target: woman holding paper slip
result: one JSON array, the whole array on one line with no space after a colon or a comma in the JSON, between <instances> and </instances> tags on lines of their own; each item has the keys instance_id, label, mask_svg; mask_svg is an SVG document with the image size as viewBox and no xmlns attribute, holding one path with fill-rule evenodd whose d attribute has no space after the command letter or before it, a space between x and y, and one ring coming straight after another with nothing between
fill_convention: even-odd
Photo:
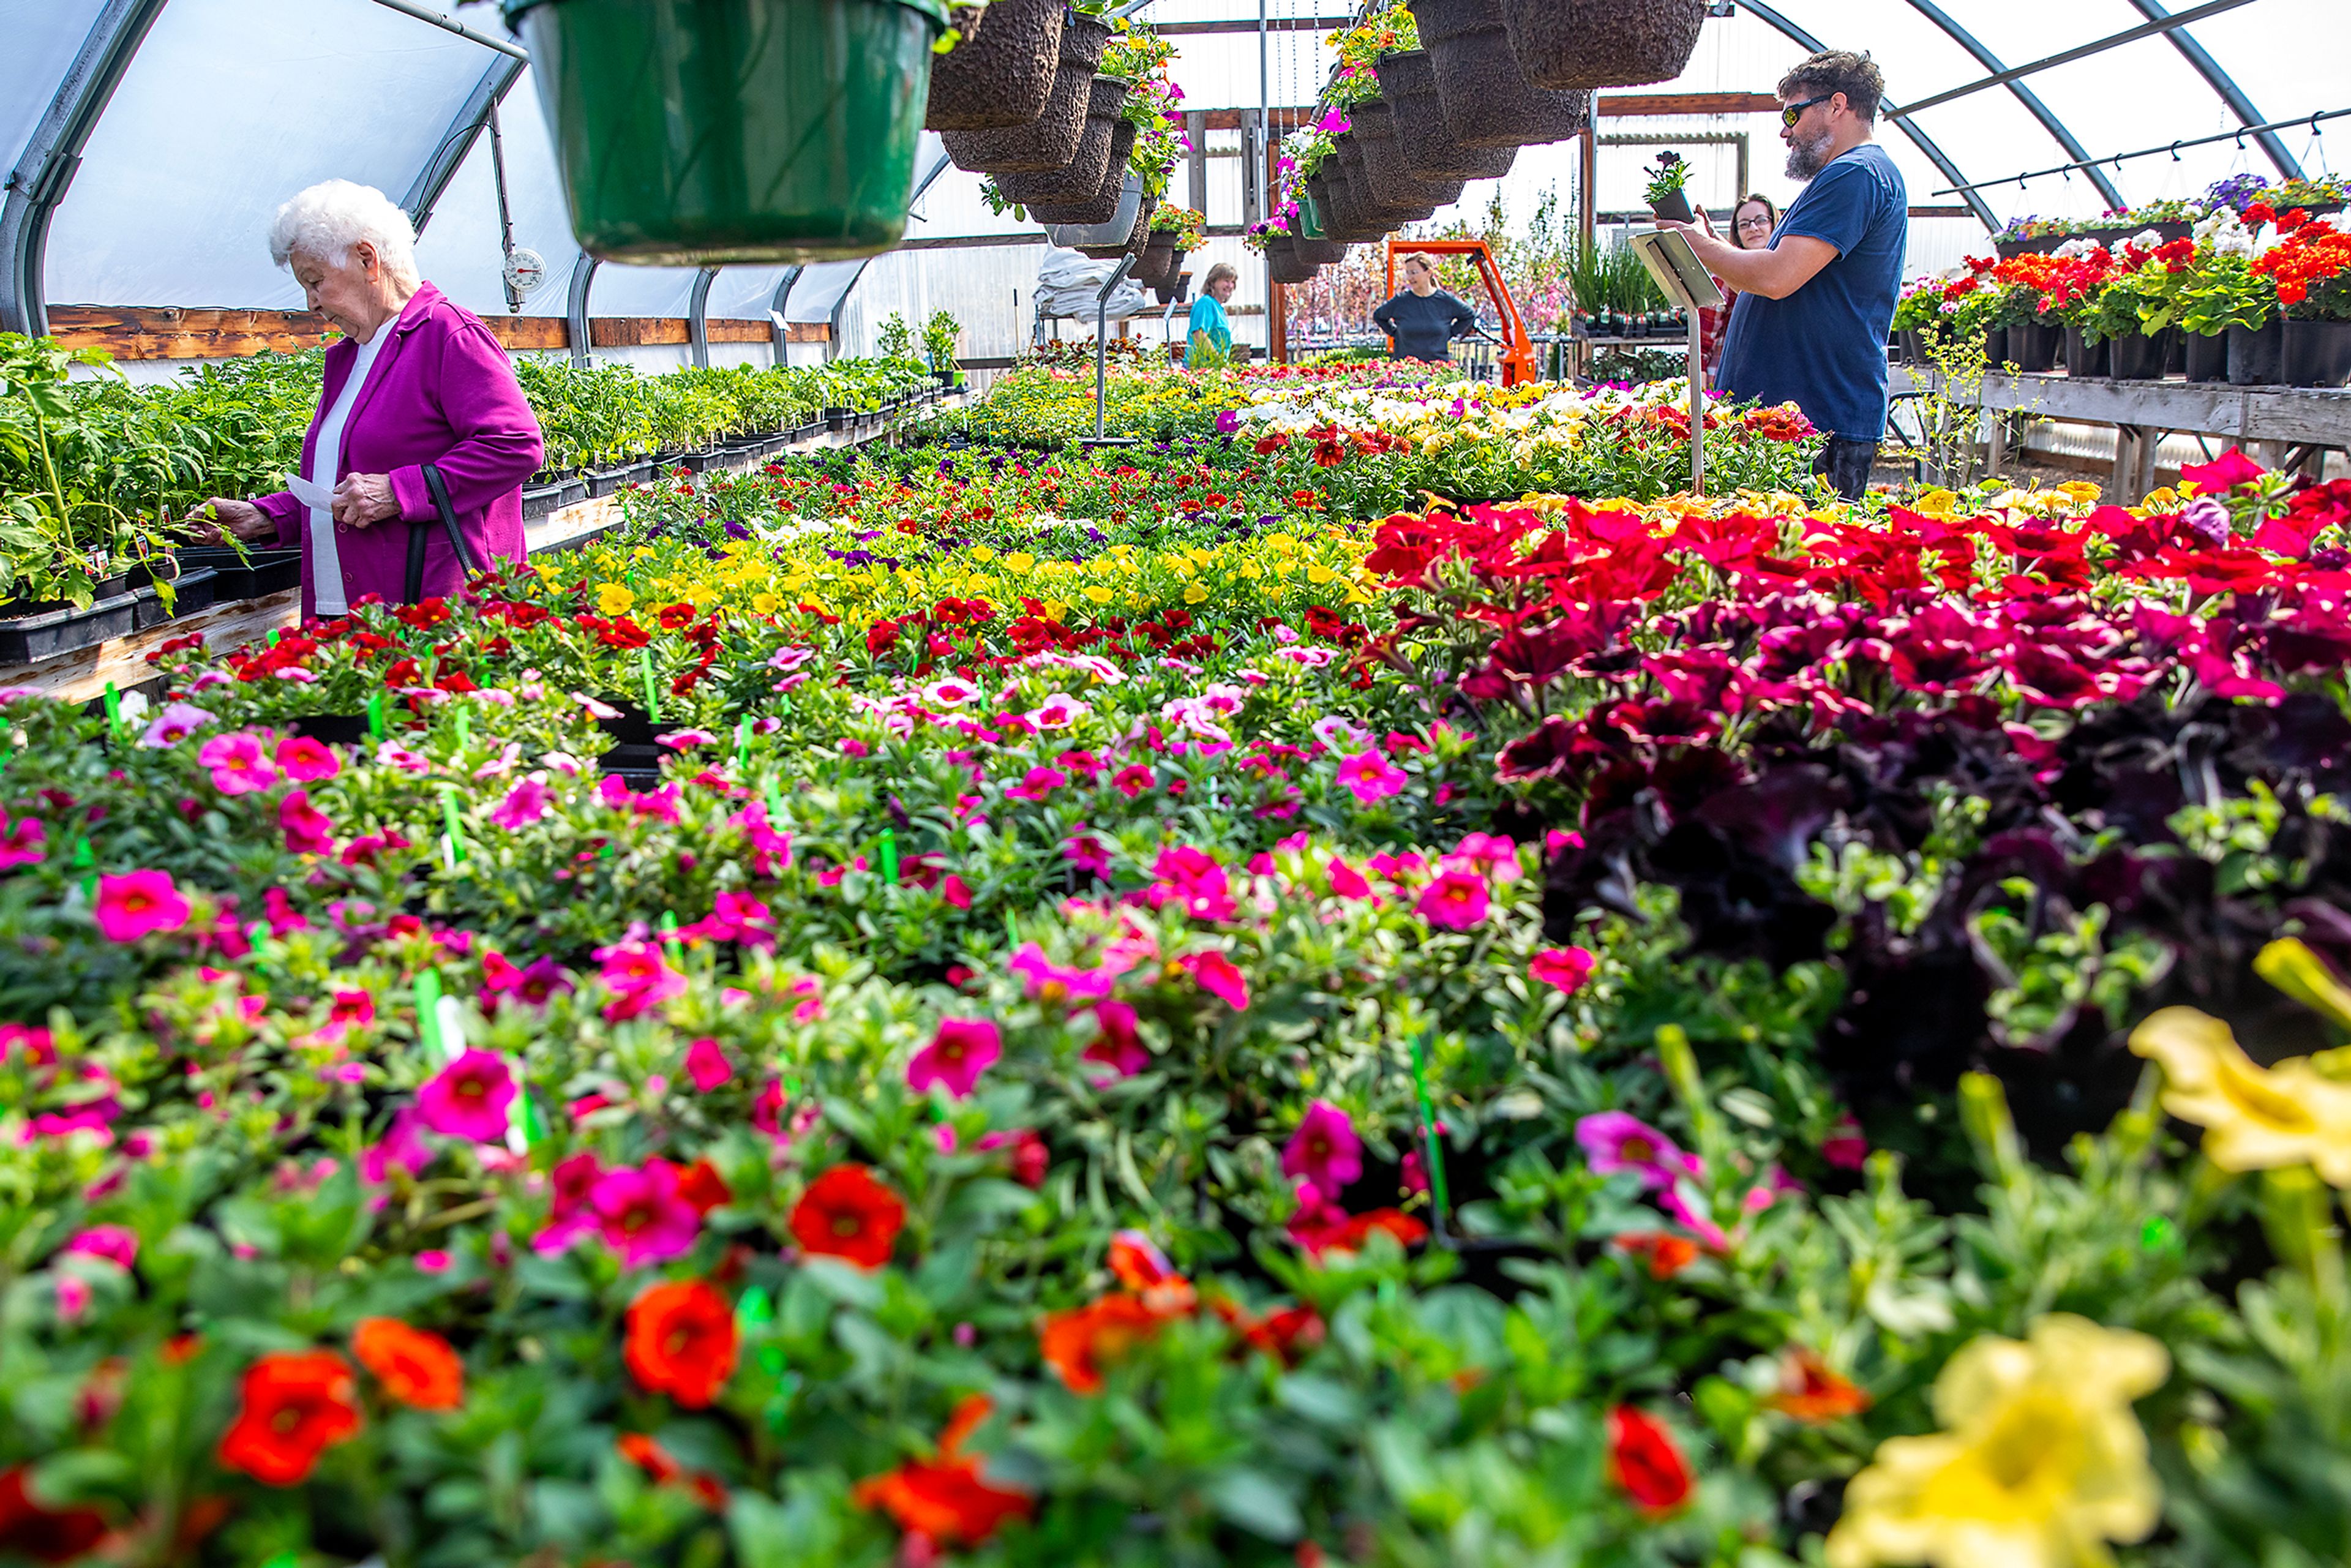
<instances>
[{"instance_id":1,"label":"woman holding paper slip","mask_svg":"<svg viewBox=\"0 0 2351 1568\"><path fill-rule=\"evenodd\" d=\"M250 539L302 546L302 616L338 616L366 594L394 601L455 593L466 570L525 557L520 487L543 460L542 434L503 349L483 323L419 277L408 216L378 191L339 180L308 188L280 208L268 236L272 256L302 284L308 306L344 335L326 354L321 398L289 489L251 500L214 497L189 519Z\"/></svg>"}]
</instances>

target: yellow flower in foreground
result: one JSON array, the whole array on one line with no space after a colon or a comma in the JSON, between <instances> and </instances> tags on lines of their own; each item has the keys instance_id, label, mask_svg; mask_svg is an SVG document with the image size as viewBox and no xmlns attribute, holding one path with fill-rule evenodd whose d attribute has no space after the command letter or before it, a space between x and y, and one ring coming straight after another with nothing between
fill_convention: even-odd
<instances>
[{"instance_id":1,"label":"yellow flower in foreground","mask_svg":"<svg viewBox=\"0 0 2351 1568\"><path fill-rule=\"evenodd\" d=\"M2235 1173L2310 1165L2332 1186L2351 1188L2351 1085L2328 1080L2304 1058L2289 1058L2265 1070L2248 1058L2226 1023L2188 1007L2171 1007L2155 1012L2132 1032L2131 1051L2160 1063L2167 1082L2162 1104L2168 1113L2208 1129L2201 1153L2217 1166Z\"/></svg>"},{"instance_id":2,"label":"yellow flower in foreground","mask_svg":"<svg viewBox=\"0 0 2351 1568\"><path fill-rule=\"evenodd\" d=\"M622 585L608 581L599 586L597 601L600 613L606 616L624 615L635 603L635 596L632 591Z\"/></svg>"},{"instance_id":3,"label":"yellow flower in foreground","mask_svg":"<svg viewBox=\"0 0 2351 1568\"><path fill-rule=\"evenodd\" d=\"M2028 1343L1981 1335L1955 1354L1937 1380L1932 1398L1941 1434L1887 1439L1846 1490L1844 1515L1825 1543L1828 1568L1870 1568L1876 1564L1932 1564L1936 1568L2089 1568L2110 1562L2105 1543L2137 1542L2151 1532L2158 1520L2161 1490L2147 1460L2147 1440L2130 1404L2165 1382L2169 1357L2158 1341L2135 1332L2108 1329L2071 1314L2052 1314L2033 1323Z\"/></svg>"}]
</instances>

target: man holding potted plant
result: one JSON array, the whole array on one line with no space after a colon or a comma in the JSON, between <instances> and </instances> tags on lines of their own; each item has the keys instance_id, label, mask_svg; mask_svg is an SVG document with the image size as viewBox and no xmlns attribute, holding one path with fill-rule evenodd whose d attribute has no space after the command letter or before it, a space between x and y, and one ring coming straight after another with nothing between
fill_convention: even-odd
<instances>
[{"instance_id":1,"label":"man holding potted plant","mask_svg":"<svg viewBox=\"0 0 2351 1568\"><path fill-rule=\"evenodd\" d=\"M1724 395L1774 404L1792 401L1830 439L1816 467L1848 499L1862 495L1884 431L1887 386L1886 340L1896 306L1907 234L1907 189L1893 160L1874 139L1874 123L1885 88L1881 71L1865 55L1827 50L1798 65L1778 86L1790 177L1809 183L1765 249L1741 249L1715 238L1708 227L1660 220L1687 235L1702 265L1740 295L1728 328L1719 381Z\"/></svg>"}]
</instances>

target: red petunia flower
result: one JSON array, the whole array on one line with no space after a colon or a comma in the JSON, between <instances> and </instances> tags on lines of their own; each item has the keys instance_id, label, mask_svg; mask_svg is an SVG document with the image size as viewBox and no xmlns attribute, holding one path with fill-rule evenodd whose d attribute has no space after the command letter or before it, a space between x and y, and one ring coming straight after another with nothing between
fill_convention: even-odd
<instances>
[{"instance_id":1,"label":"red petunia flower","mask_svg":"<svg viewBox=\"0 0 2351 1568\"><path fill-rule=\"evenodd\" d=\"M293 1486L308 1479L324 1449L354 1437L360 1426L360 1412L353 1397L355 1377L348 1363L333 1352L265 1354L244 1374L240 1411L220 1441L216 1455L223 1465L275 1486Z\"/></svg>"},{"instance_id":2,"label":"red petunia flower","mask_svg":"<svg viewBox=\"0 0 2351 1568\"><path fill-rule=\"evenodd\" d=\"M392 1318L377 1317L362 1320L354 1327L352 1353L377 1378L389 1396L400 1403L420 1408L455 1408L463 1403L463 1364L455 1349L441 1335L415 1328Z\"/></svg>"},{"instance_id":3,"label":"red petunia flower","mask_svg":"<svg viewBox=\"0 0 2351 1568\"><path fill-rule=\"evenodd\" d=\"M0 1555L24 1557L38 1563L62 1563L78 1561L95 1549L107 1533L106 1519L95 1510L78 1507L50 1509L33 1499L26 1487L27 1467L19 1466L0 1473Z\"/></svg>"},{"instance_id":4,"label":"red petunia flower","mask_svg":"<svg viewBox=\"0 0 2351 1568\"><path fill-rule=\"evenodd\" d=\"M649 1287L633 1301L628 1312L624 1359L640 1385L650 1392L665 1393L686 1408L707 1407L732 1375L737 1360L738 1334L734 1313L724 1297L705 1281L668 1281Z\"/></svg>"},{"instance_id":5,"label":"red petunia flower","mask_svg":"<svg viewBox=\"0 0 2351 1568\"><path fill-rule=\"evenodd\" d=\"M793 1208L789 1224L795 1238L807 1253L841 1258L861 1268L872 1269L886 1263L904 1221L904 1204L862 1165L847 1164L831 1167L811 1183Z\"/></svg>"},{"instance_id":6,"label":"red petunia flower","mask_svg":"<svg viewBox=\"0 0 2351 1568\"><path fill-rule=\"evenodd\" d=\"M1034 1503L1027 1493L989 1484L983 1477L977 1461L961 1455L961 1443L987 1418L991 1406L985 1396L972 1396L962 1403L942 1434L935 1460L910 1460L892 1471L859 1482L852 1496L860 1506L887 1512L910 1537L962 1545L977 1545L991 1537L1008 1519L1028 1517Z\"/></svg>"},{"instance_id":7,"label":"red petunia flower","mask_svg":"<svg viewBox=\"0 0 2351 1568\"><path fill-rule=\"evenodd\" d=\"M1674 1511L1688 1500L1694 1483L1686 1462L1667 1429L1652 1417L1631 1406L1617 1406L1608 1416L1610 1475L1638 1508L1646 1512L1659 1514Z\"/></svg>"}]
</instances>

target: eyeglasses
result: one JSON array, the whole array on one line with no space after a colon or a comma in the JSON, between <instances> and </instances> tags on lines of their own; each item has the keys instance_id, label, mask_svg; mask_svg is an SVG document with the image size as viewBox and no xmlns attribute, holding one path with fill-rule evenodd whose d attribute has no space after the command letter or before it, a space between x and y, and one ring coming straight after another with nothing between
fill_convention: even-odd
<instances>
[{"instance_id":1,"label":"eyeglasses","mask_svg":"<svg viewBox=\"0 0 2351 1568\"><path fill-rule=\"evenodd\" d=\"M1772 218L1764 214L1753 214L1738 220L1736 226L1739 230L1758 229L1768 231L1772 225Z\"/></svg>"},{"instance_id":2,"label":"eyeglasses","mask_svg":"<svg viewBox=\"0 0 2351 1568\"><path fill-rule=\"evenodd\" d=\"M1792 129L1809 108L1827 101L1837 95L1831 93L1785 106L1781 112L1783 126Z\"/></svg>"}]
</instances>

